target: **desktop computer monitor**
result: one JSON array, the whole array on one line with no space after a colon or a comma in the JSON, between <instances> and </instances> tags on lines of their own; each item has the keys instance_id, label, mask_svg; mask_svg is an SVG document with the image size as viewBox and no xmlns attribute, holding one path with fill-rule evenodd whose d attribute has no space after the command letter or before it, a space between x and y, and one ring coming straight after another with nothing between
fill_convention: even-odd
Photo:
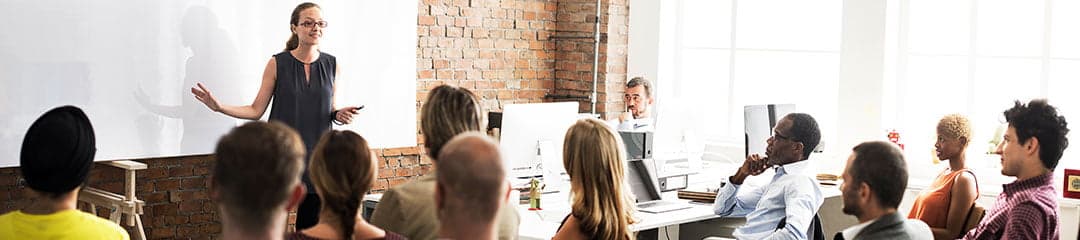
<instances>
[{"instance_id":1,"label":"desktop computer monitor","mask_svg":"<svg viewBox=\"0 0 1080 240\"><path fill-rule=\"evenodd\" d=\"M699 109L692 108L693 104L685 104L675 100L669 100L665 102L665 107L662 111L658 108L654 130L651 133L651 154L656 163L659 172L695 172L703 168L702 157L705 146L701 130L706 128L706 124L714 124L701 119L702 115Z\"/></svg>"},{"instance_id":2,"label":"desktop computer monitor","mask_svg":"<svg viewBox=\"0 0 1080 240\"><path fill-rule=\"evenodd\" d=\"M557 176L565 172L562 165L562 158L563 142L567 131L578 118L579 102L558 102L550 103L508 104L504 107L502 119L502 127L500 141L500 149L508 175L512 180L516 178L530 178L538 176L555 174Z\"/></svg>"},{"instance_id":3,"label":"desktop computer monitor","mask_svg":"<svg viewBox=\"0 0 1080 240\"><path fill-rule=\"evenodd\" d=\"M766 105L750 105L744 106L744 127L745 155L756 154L764 154L767 146L767 139L772 136L772 131L778 121L786 115L795 112L795 104L768 104Z\"/></svg>"}]
</instances>

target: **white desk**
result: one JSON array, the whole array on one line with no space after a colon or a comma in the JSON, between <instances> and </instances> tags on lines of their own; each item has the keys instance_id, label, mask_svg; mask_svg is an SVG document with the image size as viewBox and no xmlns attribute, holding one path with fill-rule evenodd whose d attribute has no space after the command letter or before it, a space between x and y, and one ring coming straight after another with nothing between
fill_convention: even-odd
<instances>
[{"instance_id":1,"label":"white desk","mask_svg":"<svg viewBox=\"0 0 1080 240\"><path fill-rule=\"evenodd\" d=\"M542 199L542 206L546 210L538 211L530 211L528 204L520 204L515 206L519 213L520 219L519 235L520 239L550 239L555 234L560 222L570 213L569 200L565 191L555 193L545 194ZM639 231L720 218L712 212L712 206L708 204L690 203L692 208L657 214L641 212L636 212L635 216L639 222L631 226L631 231ZM364 216L366 220L383 194L370 194L364 197ZM742 225L745 221L741 218L730 218L730 221L723 221L725 225L734 226Z\"/></svg>"},{"instance_id":2,"label":"white desk","mask_svg":"<svg viewBox=\"0 0 1080 240\"><path fill-rule=\"evenodd\" d=\"M636 212L636 218L640 221L630 226L632 231L640 231L713 219L721 217L713 214L711 205L691 203L692 208L657 214L640 212ZM519 237L524 240L529 239L550 239L556 232L561 221L569 212L569 210L555 210L533 211L528 211L528 205L518 205L517 209L521 218L521 227L519 227ZM731 226L737 226L746 222L741 218L730 218Z\"/></svg>"},{"instance_id":3,"label":"white desk","mask_svg":"<svg viewBox=\"0 0 1080 240\"><path fill-rule=\"evenodd\" d=\"M528 205L516 205L521 222L518 232L520 239L550 239L556 232L561 222L571 211L567 190L543 195L541 205L544 210L536 211L530 211ZM691 208L668 212L658 213L635 212L636 223L630 226L630 230L635 232L702 221L722 218L714 214L711 204L694 203L684 200L677 201L687 201ZM745 223L744 218L726 218L721 221L724 226L736 227ZM664 199L676 200L675 192L664 193Z\"/></svg>"},{"instance_id":4,"label":"white desk","mask_svg":"<svg viewBox=\"0 0 1080 240\"><path fill-rule=\"evenodd\" d=\"M570 212L570 201L566 191L543 194L541 206L545 209L540 211L530 211L528 204L520 204L515 206L520 216L520 224L518 231L520 239L550 239L555 234L560 223ZM640 231L711 220L709 227L720 227L735 228L746 223L744 218L723 218L713 213L711 204L690 203L691 208L657 214L641 212L636 212L635 217L639 221L631 226L631 231ZM382 194L369 194L364 197L364 216L367 220ZM823 196L826 200L839 200L840 192L836 186L822 186ZM668 192L664 194L664 199L675 200L675 192Z\"/></svg>"}]
</instances>

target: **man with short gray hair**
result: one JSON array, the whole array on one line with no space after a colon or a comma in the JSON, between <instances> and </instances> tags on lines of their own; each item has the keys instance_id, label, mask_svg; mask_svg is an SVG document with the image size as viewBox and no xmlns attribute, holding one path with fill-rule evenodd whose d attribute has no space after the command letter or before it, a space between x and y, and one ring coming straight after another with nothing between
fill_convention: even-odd
<instances>
[{"instance_id":1,"label":"man with short gray hair","mask_svg":"<svg viewBox=\"0 0 1080 240\"><path fill-rule=\"evenodd\" d=\"M652 131L654 128L654 114L650 112L654 99L652 89L652 83L643 77L635 77L626 83L624 95L625 111L616 119L611 119L607 121L619 131L635 130L640 131Z\"/></svg>"}]
</instances>

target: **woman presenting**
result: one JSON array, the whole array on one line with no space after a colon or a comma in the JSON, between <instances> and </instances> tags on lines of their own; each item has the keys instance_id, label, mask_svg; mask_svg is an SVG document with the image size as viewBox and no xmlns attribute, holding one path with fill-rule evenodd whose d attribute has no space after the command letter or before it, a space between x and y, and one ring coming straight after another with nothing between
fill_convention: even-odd
<instances>
[{"instance_id":1,"label":"woman presenting","mask_svg":"<svg viewBox=\"0 0 1080 240\"><path fill-rule=\"evenodd\" d=\"M207 87L198 82L192 89L195 98L203 103L210 109L236 118L258 120L265 112L272 98L274 99L269 119L282 122L292 127L299 132L309 155L323 133L329 130L332 121L348 124L358 112L358 107L335 108L333 101L335 76L338 68L335 57L319 50L319 41L328 23L322 19L321 9L317 4L306 2L297 6L291 14L290 27L292 35L286 44L284 51L273 56L266 65L258 93L251 105L233 106L220 104ZM305 165L303 181L309 192L297 210L296 229L304 229L318 223L319 199L314 191Z\"/></svg>"}]
</instances>

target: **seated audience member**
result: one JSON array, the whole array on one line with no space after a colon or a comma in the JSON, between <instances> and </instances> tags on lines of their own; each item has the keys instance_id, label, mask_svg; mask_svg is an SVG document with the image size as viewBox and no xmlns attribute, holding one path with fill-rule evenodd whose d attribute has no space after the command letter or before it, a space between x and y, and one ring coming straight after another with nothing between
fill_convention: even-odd
<instances>
[{"instance_id":1,"label":"seated audience member","mask_svg":"<svg viewBox=\"0 0 1080 240\"><path fill-rule=\"evenodd\" d=\"M1069 131L1065 118L1058 113L1056 108L1048 104L1045 99L1035 99L1026 104L1016 101L1014 106L1003 113L1009 126L995 152L1001 156L1002 175L1017 177L1014 182L1004 185L993 206L983 218L977 227L966 234L964 239L1060 239L1057 197L1059 193L1053 187L1053 172L1068 144L1066 135Z\"/></svg>"},{"instance_id":2,"label":"seated audience member","mask_svg":"<svg viewBox=\"0 0 1080 240\"><path fill-rule=\"evenodd\" d=\"M971 125L967 118L958 114L950 114L942 118L937 125L937 140L935 146L938 159L949 161L949 167L940 173L929 188L922 192L916 199L907 218L918 219L926 223L933 231L935 239L956 239L964 234L963 226L978 196L977 182L973 172L965 166L966 159L965 152L971 138Z\"/></svg>"},{"instance_id":3,"label":"seated audience member","mask_svg":"<svg viewBox=\"0 0 1080 240\"><path fill-rule=\"evenodd\" d=\"M557 240L570 239L616 239L623 240L636 238L628 227L633 223L634 203L624 181L626 154L620 137L605 123L595 119L581 119L568 130L564 142L563 163L566 171L570 178L571 213L563 221L553 239Z\"/></svg>"},{"instance_id":4,"label":"seated audience member","mask_svg":"<svg viewBox=\"0 0 1080 240\"><path fill-rule=\"evenodd\" d=\"M400 235L382 230L366 222L358 214L364 196L371 187L376 178L377 158L369 147L367 141L356 133L349 131L332 130L323 135L315 147L309 165L309 175L322 204L317 224L302 231L291 233L288 238L298 239L405 239Z\"/></svg>"},{"instance_id":5,"label":"seated audience member","mask_svg":"<svg viewBox=\"0 0 1080 240\"><path fill-rule=\"evenodd\" d=\"M438 220L440 224L439 239L479 239L492 240L496 239L499 210L505 207L509 198L510 188L496 142L480 132L462 133L451 139L439 153L438 158L441 162L437 180L434 200L438 210Z\"/></svg>"},{"instance_id":6,"label":"seated audience member","mask_svg":"<svg viewBox=\"0 0 1080 240\"><path fill-rule=\"evenodd\" d=\"M655 122L655 116L650 110L654 100L652 93L651 83L643 77L635 77L628 81L625 86L624 101L627 110L621 114L616 118L607 122L620 131L653 131Z\"/></svg>"},{"instance_id":7,"label":"seated audience member","mask_svg":"<svg viewBox=\"0 0 1080 240\"><path fill-rule=\"evenodd\" d=\"M735 174L726 180L718 193L713 207L715 213L722 216L747 217L746 224L736 229L732 235L738 239L763 239L767 238L806 239L813 219L823 201L823 196L814 174L808 170L809 156L820 140L820 131L816 120L808 114L800 113L794 113L784 116L774 127L772 136L767 140L766 157L755 154L749 156ZM769 168L775 168L775 174L770 183L762 187L750 189L741 187L745 178L765 172Z\"/></svg>"},{"instance_id":8,"label":"seated audience member","mask_svg":"<svg viewBox=\"0 0 1080 240\"><path fill-rule=\"evenodd\" d=\"M296 132L291 128L279 122L264 122L252 121L233 129L219 140L215 152L215 162L211 178L211 197L216 203L221 216L223 239L283 239L285 235L287 214L289 209L294 209L304 197L305 190L301 182L305 146Z\"/></svg>"},{"instance_id":9,"label":"seated audience member","mask_svg":"<svg viewBox=\"0 0 1080 240\"><path fill-rule=\"evenodd\" d=\"M848 228L837 234L833 239L934 239L930 228L920 220L905 218L897 212L897 208L902 200L908 180L907 165L900 149L892 143L881 141L874 141L860 144L856 146L847 161L845 170L842 175L843 181L841 188L843 203L843 213L855 216L858 220L859 224Z\"/></svg>"},{"instance_id":10,"label":"seated audience member","mask_svg":"<svg viewBox=\"0 0 1080 240\"><path fill-rule=\"evenodd\" d=\"M91 214L79 211L77 207L78 194L89 174L96 150L94 130L86 114L79 108L72 106L63 106L48 111L31 124L24 138L20 155L20 171L31 194L30 205L20 210L16 210L0 216L0 239L129 239L128 233L117 224Z\"/></svg>"},{"instance_id":11,"label":"seated audience member","mask_svg":"<svg viewBox=\"0 0 1080 240\"><path fill-rule=\"evenodd\" d=\"M411 239L427 240L436 238L439 231L439 225L434 201L435 183L442 161L438 157L443 146L454 136L467 131L483 131L485 126L481 104L477 96L467 89L450 85L440 85L428 92L428 97L421 110L421 121L420 125L424 140L425 154L431 158L435 170L408 183L388 189L383 195L371 217L371 223L387 231L395 232ZM520 220L514 207L509 205L499 210L499 239L517 239L518 235L517 231Z\"/></svg>"}]
</instances>

